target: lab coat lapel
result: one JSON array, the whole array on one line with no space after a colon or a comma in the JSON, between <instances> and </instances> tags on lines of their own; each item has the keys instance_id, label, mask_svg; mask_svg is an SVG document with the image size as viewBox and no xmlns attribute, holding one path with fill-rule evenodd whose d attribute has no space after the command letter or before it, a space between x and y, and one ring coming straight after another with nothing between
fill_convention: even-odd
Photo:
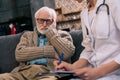
<instances>
[{"instance_id":1,"label":"lab coat lapel","mask_svg":"<svg viewBox=\"0 0 120 80\"><path fill-rule=\"evenodd\" d=\"M90 28L94 28L94 26L91 26L93 25L89 23L89 17L88 12L88 8L86 8L85 10L84 8L83 16L83 20L85 24L86 27L90 33L91 35L92 32ZM93 21L96 16L96 11L99 5L103 3L103 0L97 0L97 2L94 10L93 19Z\"/></svg>"},{"instance_id":2,"label":"lab coat lapel","mask_svg":"<svg viewBox=\"0 0 120 80\"><path fill-rule=\"evenodd\" d=\"M89 28L94 27L90 25L89 20L88 12L88 8L87 7L82 11L81 15L83 15L81 17L83 21L83 23L90 33L88 34L91 34L91 29ZM97 0L97 1L94 11L95 9L95 15L94 13L93 19L94 19L96 15L96 11L98 6L103 3L103 0Z\"/></svg>"},{"instance_id":3,"label":"lab coat lapel","mask_svg":"<svg viewBox=\"0 0 120 80\"><path fill-rule=\"evenodd\" d=\"M83 24L84 22L85 26L88 30L89 31L90 31L90 27L88 15L88 8L84 9L84 10L82 14L83 16L82 20L83 18Z\"/></svg>"},{"instance_id":4,"label":"lab coat lapel","mask_svg":"<svg viewBox=\"0 0 120 80\"><path fill-rule=\"evenodd\" d=\"M33 37L33 42L34 46L37 46L38 44L38 39L37 28L34 28Z\"/></svg>"}]
</instances>

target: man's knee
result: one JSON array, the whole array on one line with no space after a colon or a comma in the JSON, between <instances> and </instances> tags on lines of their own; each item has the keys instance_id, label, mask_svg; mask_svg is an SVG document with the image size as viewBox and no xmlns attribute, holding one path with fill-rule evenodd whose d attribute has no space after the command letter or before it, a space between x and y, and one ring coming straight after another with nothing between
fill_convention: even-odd
<instances>
[{"instance_id":1,"label":"man's knee","mask_svg":"<svg viewBox=\"0 0 120 80\"><path fill-rule=\"evenodd\" d=\"M46 66L40 65L31 65L32 69L36 69L37 71L42 72L50 71Z\"/></svg>"},{"instance_id":2,"label":"man's knee","mask_svg":"<svg viewBox=\"0 0 120 80\"><path fill-rule=\"evenodd\" d=\"M14 80L14 77L13 79L11 75L10 77L10 73L2 73L4 74L0 74L0 80Z\"/></svg>"},{"instance_id":3,"label":"man's knee","mask_svg":"<svg viewBox=\"0 0 120 80\"><path fill-rule=\"evenodd\" d=\"M57 77L53 76L42 76L37 79L38 80L57 80Z\"/></svg>"}]
</instances>

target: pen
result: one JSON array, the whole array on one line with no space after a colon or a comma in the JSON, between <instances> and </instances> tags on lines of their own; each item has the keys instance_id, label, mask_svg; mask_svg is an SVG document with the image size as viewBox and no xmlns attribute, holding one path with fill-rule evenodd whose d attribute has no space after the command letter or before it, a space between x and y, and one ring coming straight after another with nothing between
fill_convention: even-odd
<instances>
[{"instance_id":1,"label":"pen","mask_svg":"<svg viewBox=\"0 0 120 80\"><path fill-rule=\"evenodd\" d=\"M61 64L62 61L64 56L64 54L63 52L60 56L60 58L58 64L58 65Z\"/></svg>"}]
</instances>

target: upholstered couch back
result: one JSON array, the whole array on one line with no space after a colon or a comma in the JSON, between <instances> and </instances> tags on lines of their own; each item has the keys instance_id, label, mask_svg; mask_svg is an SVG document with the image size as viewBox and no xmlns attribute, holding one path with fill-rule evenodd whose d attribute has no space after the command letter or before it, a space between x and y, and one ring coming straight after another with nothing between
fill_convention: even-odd
<instances>
[{"instance_id":1,"label":"upholstered couch back","mask_svg":"<svg viewBox=\"0 0 120 80\"><path fill-rule=\"evenodd\" d=\"M18 63L15 59L15 49L19 41L21 36L23 33L20 33L15 35L1 36L0 39L0 73L10 72L10 71L18 65ZM75 46L76 47L75 52L71 59L72 63L78 59L80 54L83 49L82 45L81 47L82 36L82 32L80 31L71 31L70 33L73 39L73 42Z\"/></svg>"},{"instance_id":2,"label":"upholstered couch back","mask_svg":"<svg viewBox=\"0 0 120 80\"><path fill-rule=\"evenodd\" d=\"M15 59L15 51L16 45L17 45L22 34L23 33L18 33L20 34L12 35L4 36L0 36L0 73L6 72L10 72L12 69L18 65L18 63Z\"/></svg>"},{"instance_id":3,"label":"upholstered couch back","mask_svg":"<svg viewBox=\"0 0 120 80\"><path fill-rule=\"evenodd\" d=\"M84 48L81 44L82 40L83 40L82 31L83 30L78 30L76 31L70 31L70 33L72 37L74 46L75 46L75 52L71 59L72 63L79 59L80 54Z\"/></svg>"}]
</instances>

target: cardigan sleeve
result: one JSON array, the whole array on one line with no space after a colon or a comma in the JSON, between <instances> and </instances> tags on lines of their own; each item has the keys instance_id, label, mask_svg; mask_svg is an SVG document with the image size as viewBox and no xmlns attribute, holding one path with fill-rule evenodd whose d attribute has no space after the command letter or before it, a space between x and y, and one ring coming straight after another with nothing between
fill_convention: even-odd
<instances>
[{"instance_id":1,"label":"cardigan sleeve","mask_svg":"<svg viewBox=\"0 0 120 80\"><path fill-rule=\"evenodd\" d=\"M16 48L16 54L15 52L16 60L19 62L23 62L38 58L41 58L39 57L44 58L42 57L51 58L55 58L55 54L56 52L53 46L52 45L48 45L39 47L36 45L34 43L32 39L34 37L32 35L34 34L30 32L25 32L22 36L19 43Z\"/></svg>"},{"instance_id":2,"label":"cardigan sleeve","mask_svg":"<svg viewBox=\"0 0 120 80\"><path fill-rule=\"evenodd\" d=\"M73 44L73 41L69 33L65 31L58 30L54 29L49 29L46 33L46 37L47 37L49 41L53 46L56 50L59 56L61 53L64 53L64 60L66 60L70 59L74 52L75 48Z\"/></svg>"},{"instance_id":3,"label":"cardigan sleeve","mask_svg":"<svg viewBox=\"0 0 120 80\"><path fill-rule=\"evenodd\" d=\"M26 32L23 34L19 43L17 46L16 51L16 60L19 62L23 62L31 60L38 58L44 58L42 57L51 58L55 58L55 54L56 54L60 55L63 51L64 55L65 53L64 60L66 60L70 59L74 52L75 48L73 44L71 36L67 32L63 32L51 30L49 30L46 32L46 36L50 44L45 46L38 47L36 44L37 44L37 40L36 42L32 42L34 41L33 38L34 40L33 33L31 32Z\"/></svg>"}]
</instances>

